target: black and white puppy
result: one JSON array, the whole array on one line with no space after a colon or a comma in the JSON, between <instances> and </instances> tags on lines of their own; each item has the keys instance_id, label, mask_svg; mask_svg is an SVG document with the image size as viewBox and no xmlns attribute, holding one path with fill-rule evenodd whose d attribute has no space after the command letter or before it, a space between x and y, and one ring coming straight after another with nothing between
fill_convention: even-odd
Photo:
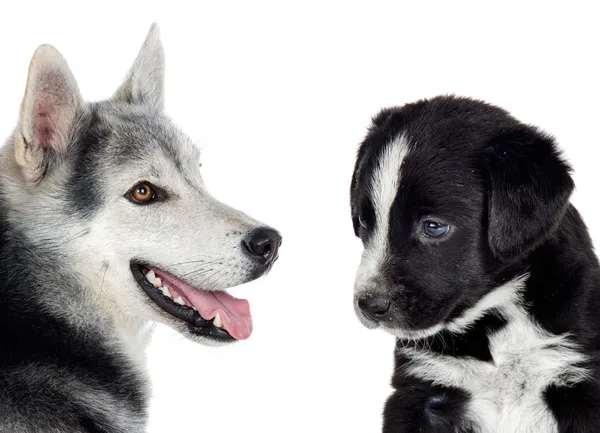
<instances>
[{"instance_id":1,"label":"black and white puppy","mask_svg":"<svg viewBox=\"0 0 600 433\"><path fill-rule=\"evenodd\" d=\"M381 111L375 118L359 150L351 187L351 208L355 232L365 246L355 285L355 306L358 317L367 327L384 329L397 337L396 366L391 385L396 389L385 405L383 431L396 433L433 432L488 433L600 433L600 267L584 222L569 200L574 186L569 166L561 156L551 136L522 123L500 108L473 99L443 96Z\"/></svg>"}]
</instances>

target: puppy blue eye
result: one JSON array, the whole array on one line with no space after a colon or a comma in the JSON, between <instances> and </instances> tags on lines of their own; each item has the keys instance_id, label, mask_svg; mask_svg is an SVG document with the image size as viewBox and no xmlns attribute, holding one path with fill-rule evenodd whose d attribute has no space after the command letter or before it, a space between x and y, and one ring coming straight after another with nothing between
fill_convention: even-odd
<instances>
[{"instance_id":1,"label":"puppy blue eye","mask_svg":"<svg viewBox=\"0 0 600 433\"><path fill-rule=\"evenodd\" d=\"M429 221L423 222L423 232L426 236L433 237L440 237L446 235L450 230L450 225L427 220Z\"/></svg>"}]
</instances>

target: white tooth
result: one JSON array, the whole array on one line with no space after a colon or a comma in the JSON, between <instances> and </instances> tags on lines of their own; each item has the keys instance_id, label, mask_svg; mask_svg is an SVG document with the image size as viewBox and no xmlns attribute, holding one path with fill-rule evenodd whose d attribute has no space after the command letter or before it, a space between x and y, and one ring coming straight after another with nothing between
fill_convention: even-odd
<instances>
[{"instance_id":1,"label":"white tooth","mask_svg":"<svg viewBox=\"0 0 600 433\"><path fill-rule=\"evenodd\" d=\"M181 298L183 297L179 297L174 299L174 302L180 305L184 305L185 303L183 299Z\"/></svg>"},{"instance_id":2,"label":"white tooth","mask_svg":"<svg viewBox=\"0 0 600 433\"><path fill-rule=\"evenodd\" d=\"M222 323L220 315L220 313L217 313L213 320L213 325L218 328L220 328L222 327Z\"/></svg>"},{"instance_id":3,"label":"white tooth","mask_svg":"<svg viewBox=\"0 0 600 433\"><path fill-rule=\"evenodd\" d=\"M195 311L197 311L197 308L193 306L191 308Z\"/></svg>"},{"instance_id":4,"label":"white tooth","mask_svg":"<svg viewBox=\"0 0 600 433\"><path fill-rule=\"evenodd\" d=\"M153 284L156 278L155 274L153 270L150 270L145 276L148 282L149 282Z\"/></svg>"},{"instance_id":5,"label":"white tooth","mask_svg":"<svg viewBox=\"0 0 600 433\"><path fill-rule=\"evenodd\" d=\"M163 294L164 296L171 297L171 295L169 291L167 286L164 286L159 288L159 289Z\"/></svg>"},{"instance_id":6,"label":"white tooth","mask_svg":"<svg viewBox=\"0 0 600 433\"><path fill-rule=\"evenodd\" d=\"M158 288L162 286L162 282L160 278L158 278L158 277L154 279L153 284L155 288Z\"/></svg>"}]
</instances>

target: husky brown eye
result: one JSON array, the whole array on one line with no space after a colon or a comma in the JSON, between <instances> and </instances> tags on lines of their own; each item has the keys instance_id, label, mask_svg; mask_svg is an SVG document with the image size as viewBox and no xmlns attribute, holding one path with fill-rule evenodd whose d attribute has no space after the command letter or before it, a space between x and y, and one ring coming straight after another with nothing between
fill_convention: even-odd
<instances>
[{"instance_id":1,"label":"husky brown eye","mask_svg":"<svg viewBox=\"0 0 600 433\"><path fill-rule=\"evenodd\" d=\"M133 188L128 194L131 201L141 204L146 203L150 201L155 198L156 194L154 190L150 184L146 183L140 183Z\"/></svg>"}]
</instances>

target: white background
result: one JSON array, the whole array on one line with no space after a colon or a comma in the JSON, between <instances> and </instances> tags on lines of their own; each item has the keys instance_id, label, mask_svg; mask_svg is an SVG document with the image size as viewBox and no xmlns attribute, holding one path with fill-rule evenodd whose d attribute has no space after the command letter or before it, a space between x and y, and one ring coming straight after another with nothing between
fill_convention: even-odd
<instances>
[{"instance_id":1,"label":"white background","mask_svg":"<svg viewBox=\"0 0 600 433\"><path fill-rule=\"evenodd\" d=\"M576 170L577 189L574 199L596 239L600 240L598 197L598 150L600 25L590 3L569 2L558 8L548 2L462 3L405 2L352 4L345 2L195 2L193 7L175 2L110 2L4 1L0 7L0 133L7 137L16 122L30 57L39 43L53 43L66 57L87 100L107 98L117 87L134 58L153 20L161 25L167 65L166 92L168 113L202 146L205 181L217 197L278 228L285 236L280 259L270 275L231 292L250 300L255 320L254 335L245 342L221 349L201 347L183 340L168 329L158 328L148 354L154 390L149 432L205 431L232 432L377 432L391 374L393 338L376 331L363 329L353 315L351 289L362 246L353 236L349 214L348 189L356 147L364 135L371 116L383 107L448 92L482 98L507 108L524 121L538 124L557 137Z\"/></svg>"}]
</instances>

